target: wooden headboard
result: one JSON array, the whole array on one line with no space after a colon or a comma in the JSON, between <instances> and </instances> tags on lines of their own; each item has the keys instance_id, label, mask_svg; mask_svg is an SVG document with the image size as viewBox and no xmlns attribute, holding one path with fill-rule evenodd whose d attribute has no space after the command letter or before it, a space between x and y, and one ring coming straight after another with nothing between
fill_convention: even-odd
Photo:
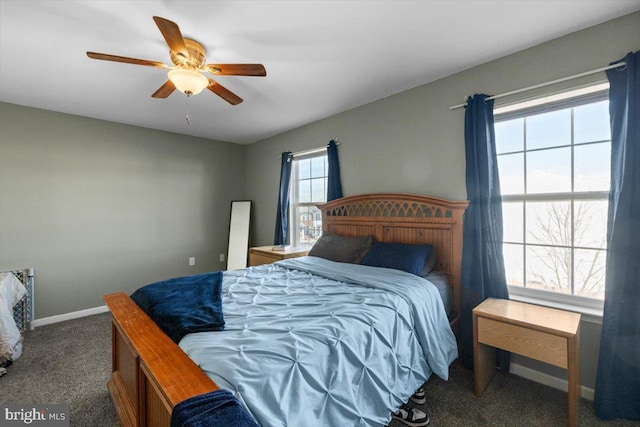
<instances>
[{"instance_id":1,"label":"wooden headboard","mask_svg":"<svg viewBox=\"0 0 640 427\"><path fill-rule=\"evenodd\" d=\"M435 269L446 273L453 288L455 317L452 321L452 328L457 332L461 300L461 287L460 283L462 252L463 215L469 201L451 201L426 196L402 194L368 194L341 198L319 206L322 212L323 230L344 236L372 235L377 242L421 244L427 243L433 245L437 251L437 263Z\"/></svg>"}]
</instances>

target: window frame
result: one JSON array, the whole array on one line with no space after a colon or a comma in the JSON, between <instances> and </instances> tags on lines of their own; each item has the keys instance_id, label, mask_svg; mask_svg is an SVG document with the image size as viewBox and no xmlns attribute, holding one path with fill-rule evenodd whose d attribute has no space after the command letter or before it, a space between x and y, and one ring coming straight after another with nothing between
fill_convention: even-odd
<instances>
[{"instance_id":1,"label":"window frame","mask_svg":"<svg viewBox=\"0 0 640 427\"><path fill-rule=\"evenodd\" d=\"M327 149L323 149L299 155L292 156L292 173L289 191L290 191L289 228L290 244L295 247L311 247L317 239L311 242L300 242L300 224L298 216L296 213L298 207L311 207L315 208L318 204L326 203L328 172L328 156ZM324 158L325 168L323 177L325 181L323 201L298 202L299 168L299 161L311 159L314 158ZM322 231L320 226L320 232L317 237L321 235ZM319 213L320 217L321 220L321 213Z\"/></svg>"},{"instance_id":2,"label":"window frame","mask_svg":"<svg viewBox=\"0 0 640 427\"><path fill-rule=\"evenodd\" d=\"M524 194L508 194L502 195L502 204L512 202L522 203L523 209L522 222L522 242L516 242L508 241L503 238L502 244L513 244L522 245L523 266L523 280L526 284L527 247L541 246L567 248L573 251L583 249L594 250L575 245L574 206L576 202L593 200L608 201L610 191L575 191L551 193L533 193L527 194L527 153L559 148L570 148L571 164L571 188L575 189L575 147L610 142L610 139L576 144L574 138L574 122L572 109L571 114L571 144L541 148L527 149L525 139L522 150L501 152L497 157L510 154L523 153L523 174ZM526 202L552 202L555 201L565 201L570 203L571 215L571 246L562 245L527 243L526 215ZM573 295L575 273L574 256L572 256L571 267L572 273L570 286L572 294L568 294L524 287L507 285L511 299L580 312L585 315L585 319L597 323L601 323L604 300L577 295ZM569 108L573 108L592 103L608 100L608 86L601 90L578 96L571 96L571 91L567 92L567 98L556 101L518 109L511 106L506 107L494 106L494 120L496 124L501 122ZM604 251L606 261L607 247L600 249ZM501 113L501 108L507 112Z\"/></svg>"}]
</instances>

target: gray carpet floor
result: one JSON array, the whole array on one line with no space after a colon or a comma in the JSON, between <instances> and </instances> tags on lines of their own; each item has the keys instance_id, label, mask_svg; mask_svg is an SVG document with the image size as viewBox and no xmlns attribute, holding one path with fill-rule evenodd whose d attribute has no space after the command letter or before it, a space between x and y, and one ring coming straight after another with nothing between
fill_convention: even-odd
<instances>
[{"instance_id":1,"label":"gray carpet floor","mask_svg":"<svg viewBox=\"0 0 640 427\"><path fill-rule=\"evenodd\" d=\"M110 372L111 357L110 344L111 334L110 317L107 313L83 318L41 327L25 334L23 356L8 368L8 374L0 378L0 403L52 404L63 403L71 405L71 426L118 426L116 413L109 396L106 385ZM446 382L434 376L427 382L427 409L433 426L547 426L566 426L566 393L511 375L498 373L480 399L473 395L473 375L455 362L451 368L450 380ZM580 426L640 426L640 422L620 421L605 422L598 419L594 413L590 402L582 400ZM388 427L403 427L401 423L394 421Z\"/></svg>"},{"instance_id":2,"label":"gray carpet floor","mask_svg":"<svg viewBox=\"0 0 640 427\"><path fill-rule=\"evenodd\" d=\"M111 370L111 356L110 343L111 337L110 314L101 314L40 327L24 334L23 355L7 368L8 374L0 378L0 402L5 403L30 404L70 404L70 413L71 426L118 426L117 416L106 386Z\"/></svg>"}]
</instances>

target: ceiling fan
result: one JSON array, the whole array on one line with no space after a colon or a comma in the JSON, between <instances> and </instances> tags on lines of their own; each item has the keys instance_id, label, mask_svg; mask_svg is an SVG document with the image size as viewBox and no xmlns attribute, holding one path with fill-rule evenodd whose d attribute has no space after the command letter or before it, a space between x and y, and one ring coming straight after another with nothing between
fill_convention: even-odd
<instances>
[{"instance_id":1,"label":"ceiling fan","mask_svg":"<svg viewBox=\"0 0 640 427\"><path fill-rule=\"evenodd\" d=\"M206 88L231 104L236 106L244 100L211 78L205 77L202 73L207 72L214 75L245 76L266 76L266 70L262 64L206 64L206 50L201 44L190 38L184 38L177 24L169 20L155 16L153 18L170 49L170 57L174 66L169 66L160 62L93 52L86 52L88 57L94 59L120 62L166 69L168 70L168 80L151 96L155 98L166 98L177 89L188 96L197 94Z\"/></svg>"}]
</instances>

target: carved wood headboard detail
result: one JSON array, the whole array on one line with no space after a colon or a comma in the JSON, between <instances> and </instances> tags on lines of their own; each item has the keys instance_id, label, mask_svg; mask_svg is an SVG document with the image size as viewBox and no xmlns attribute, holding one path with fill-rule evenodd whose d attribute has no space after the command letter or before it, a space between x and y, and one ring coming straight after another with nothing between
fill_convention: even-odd
<instances>
[{"instance_id":1,"label":"carved wood headboard detail","mask_svg":"<svg viewBox=\"0 0 640 427\"><path fill-rule=\"evenodd\" d=\"M319 206L323 220L323 230L344 236L372 235L377 242L421 244L428 243L437 249L437 264L435 269L445 272L448 276L453 289L454 299L454 309L459 318L461 299L460 276L461 272L463 215L469 203L468 201L451 201L426 196L402 194L368 194L341 198ZM451 324L456 332L458 321L457 317Z\"/></svg>"}]
</instances>

